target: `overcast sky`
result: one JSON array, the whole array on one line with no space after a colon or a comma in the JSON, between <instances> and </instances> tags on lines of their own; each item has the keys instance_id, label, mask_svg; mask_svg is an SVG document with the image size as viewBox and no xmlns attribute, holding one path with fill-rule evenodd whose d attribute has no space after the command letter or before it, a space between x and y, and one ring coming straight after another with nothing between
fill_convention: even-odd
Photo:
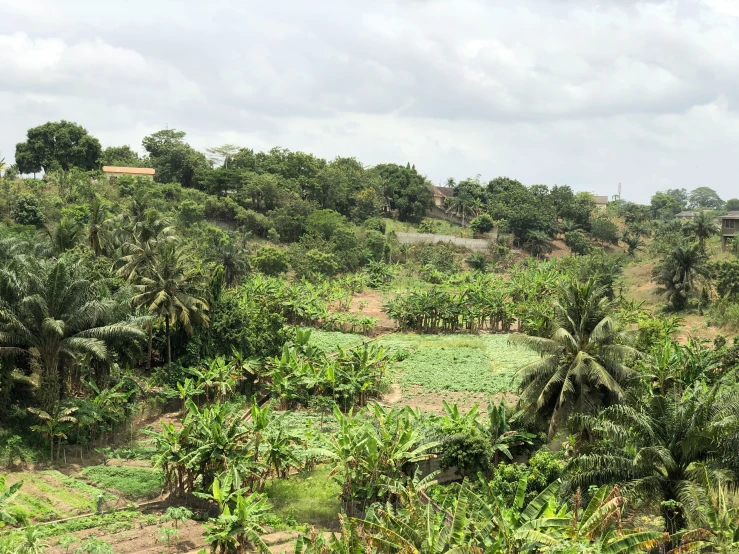
<instances>
[{"instance_id":1,"label":"overcast sky","mask_svg":"<svg viewBox=\"0 0 739 554\"><path fill-rule=\"evenodd\" d=\"M277 145L326 157L355 156L368 166L381 162L412 163L433 182L479 175L485 180L504 174L528 184L568 184L577 190L613 195L621 181L624 198L646 202L656 189L711 186L724 198L739 197L739 1L733 0L381 0L293 1L171 0L0 0L0 152L10 161L27 128L52 120L66 119L82 124L106 146L128 144L140 150L142 136L166 127L187 131L187 140L198 149L229 142L263 151Z\"/></svg>"}]
</instances>

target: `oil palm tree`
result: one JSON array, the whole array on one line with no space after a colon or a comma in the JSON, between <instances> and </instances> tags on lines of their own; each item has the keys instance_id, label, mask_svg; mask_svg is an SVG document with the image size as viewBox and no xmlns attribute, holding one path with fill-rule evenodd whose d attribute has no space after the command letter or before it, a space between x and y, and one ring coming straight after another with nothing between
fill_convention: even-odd
<instances>
[{"instance_id":1,"label":"oil palm tree","mask_svg":"<svg viewBox=\"0 0 739 554\"><path fill-rule=\"evenodd\" d=\"M538 258L543 257L552 252L552 240L547 234L541 231L529 231L526 235L524 246L530 253Z\"/></svg>"},{"instance_id":2,"label":"oil palm tree","mask_svg":"<svg viewBox=\"0 0 739 554\"><path fill-rule=\"evenodd\" d=\"M696 238L701 249L704 249L705 243L706 240L719 233L719 229L712 216L707 211L701 211L685 228Z\"/></svg>"},{"instance_id":3,"label":"oil palm tree","mask_svg":"<svg viewBox=\"0 0 739 554\"><path fill-rule=\"evenodd\" d=\"M238 283L239 279L249 271L249 264L243 249L239 248L233 243L226 243L228 244L218 246L210 255L210 259L222 267L223 267L223 277L225 285L230 287Z\"/></svg>"},{"instance_id":4,"label":"oil palm tree","mask_svg":"<svg viewBox=\"0 0 739 554\"><path fill-rule=\"evenodd\" d=\"M71 249L79 243L83 233L82 226L73 219L66 217L62 217L58 225L52 229L47 230L49 238L55 251L61 253Z\"/></svg>"},{"instance_id":5,"label":"oil palm tree","mask_svg":"<svg viewBox=\"0 0 739 554\"><path fill-rule=\"evenodd\" d=\"M200 297L197 289L198 281L196 276L188 272L187 262L184 250L178 248L173 244L164 243L157 247L156 254L137 285L139 292L133 299L134 305L146 307L149 312L164 321L167 346L167 363L171 364L172 359L171 346L171 328L177 324L182 327L189 336L193 334L193 324L198 323L207 325L209 321L207 313L209 307L206 301Z\"/></svg>"},{"instance_id":6,"label":"oil palm tree","mask_svg":"<svg viewBox=\"0 0 739 554\"><path fill-rule=\"evenodd\" d=\"M682 393L676 389L665 395L658 394L635 398L627 404L608 406L596 416L582 415L577 417L577 423L590 430L597 440L581 452L569 463L576 486L617 482L624 483L627 495L659 501L666 531L672 534L687 527L688 520L697 526L704 522L702 507L709 505L709 483L728 472L731 461L727 451L739 435L739 393L724 389L721 382L710 388L699 381Z\"/></svg>"},{"instance_id":7,"label":"oil palm tree","mask_svg":"<svg viewBox=\"0 0 739 554\"><path fill-rule=\"evenodd\" d=\"M607 296L607 287L597 285L595 278L585 282L567 281L559 286L556 297L554 325L548 337L514 335L510 341L535 349L540 355L540 359L520 369L522 406L529 415L549 419L549 433L550 437L571 412L589 412L619 400L623 397L622 385L633 372L628 364L638 356L638 352L627 344L630 338L627 333L619 331L610 315L613 305Z\"/></svg>"},{"instance_id":8,"label":"oil palm tree","mask_svg":"<svg viewBox=\"0 0 739 554\"><path fill-rule=\"evenodd\" d=\"M26 274L25 291L18 302L9 302L5 299L0 299L0 352L7 354L25 352L38 359L41 370L40 395L43 410L50 412L65 393L66 376L69 369L77 361L79 356L87 354L93 358L103 360L109 356L108 344L116 340L131 342L144 336L139 326L121 319L100 325L101 318L113 308L115 303L97 284L84 277L82 266L64 259L42 262Z\"/></svg>"},{"instance_id":9,"label":"oil palm tree","mask_svg":"<svg viewBox=\"0 0 739 554\"><path fill-rule=\"evenodd\" d=\"M684 308L690 298L694 295L698 282L709 279L708 259L700 243L689 243L683 242L678 244L666 255L664 259L655 266L652 277L660 286L659 291L664 294L675 310L680 310Z\"/></svg>"},{"instance_id":10,"label":"oil palm tree","mask_svg":"<svg viewBox=\"0 0 739 554\"><path fill-rule=\"evenodd\" d=\"M95 256L100 256L104 251L108 242L106 226L108 218L107 206L96 197L90 204L90 216L87 228L87 239L90 249L94 252Z\"/></svg>"}]
</instances>

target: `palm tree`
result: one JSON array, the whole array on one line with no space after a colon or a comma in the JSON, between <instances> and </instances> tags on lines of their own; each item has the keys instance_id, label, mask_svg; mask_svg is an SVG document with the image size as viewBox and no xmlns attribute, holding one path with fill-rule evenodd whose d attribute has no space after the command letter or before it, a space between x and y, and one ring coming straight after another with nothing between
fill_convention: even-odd
<instances>
[{"instance_id":1,"label":"palm tree","mask_svg":"<svg viewBox=\"0 0 739 554\"><path fill-rule=\"evenodd\" d=\"M108 358L108 344L114 341L129 342L144 336L139 326L126 322L122 319L101 325L100 321L115 305L115 300L104 296L102 288L82 276L83 269L79 262L74 263L61 259L40 263L26 275L26 290L18 302L9 302L5 299L0 299L0 352L7 354L26 352L38 359L42 372L39 386L42 408L45 412L51 412L60 398L64 395L67 372L80 355L89 354L93 359L104 360Z\"/></svg>"},{"instance_id":2,"label":"palm tree","mask_svg":"<svg viewBox=\"0 0 739 554\"><path fill-rule=\"evenodd\" d=\"M577 423L590 430L597 439L593 445L576 456L570 464L574 483L578 486L618 482L624 483L629 494L638 498L659 500L666 531L672 534L686 527L689 519L695 524L703 523L702 507L708 505L708 479L727 474L733 453L729 449L739 435L739 401L736 390L724 392L720 382L710 388L698 381L682 394L678 389L669 393L636 398L627 405L615 405L605 408L597 416L579 415Z\"/></svg>"},{"instance_id":3,"label":"palm tree","mask_svg":"<svg viewBox=\"0 0 739 554\"><path fill-rule=\"evenodd\" d=\"M226 243L228 244L218 246L210 255L210 259L215 262L223 268L223 273L224 283L229 287L237 284L239 279L249 271L249 264L244 250L238 247L233 243Z\"/></svg>"},{"instance_id":4,"label":"palm tree","mask_svg":"<svg viewBox=\"0 0 739 554\"><path fill-rule=\"evenodd\" d=\"M622 237L622 241L627 245L628 249L628 255L634 256L639 249L644 243L641 238L638 234L631 234L625 230Z\"/></svg>"},{"instance_id":5,"label":"palm tree","mask_svg":"<svg viewBox=\"0 0 739 554\"><path fill-rule=\"evenodd\" d=\"M100 256L103 252L108 241L106 235L107 209L105 205L97 196L90 204L90 216L87 228L87 238L89 246L96 256Z\"/></svg>"},{"instance_id":6,"label":"palm tree","mask_svg":"<svg viewBox=\"0 0 739 554\"><path fill-rule=\"evenodd\" d=\"M684 308L690 298L695 293L697 282L707 280L710 275L707 257L699 243L683 243L677 245L666 255L664 259L655 266L652 276L660 286L660 292L664 294L675 310L680 310Z\"/></svg>"},{"instance_id":7,"label":"palm tree","mask_svg":"<svg viewBox=\"0 0 739 554\"><path fill-rule=\"evenodd\" d=\"M708 212L702 211L685 227L692 235L696 237L702 250L704 247L705 241L715 235L719 234L719 229L712 216Z\"/></svg>"},{"instance_id":8,"label":"palm tree","mask_svg":"<svg viewBox=\"0 0 739 554\"><path fill-rule=\"evenodd\" d=\"M209 320L206 313L209 307L206 301L198 296L196 288L198 281L195 276L187 272L185 252L171 244L165 244L158 247L152 263L140 279L138 287L140 293L133 298L134 305L147 307L148 311L164 321L167 346L167 364L171 364L171 327L180 324L189 336L193 334L193 323L200 323L207 325Z\"/></svg>"},{"instance_id":9,"label":"palm tree","mask_svg":"<svg viewBox=\"0 0 739 554\"><path fill-rule=\"evenodd\" d=\"M12 516L8 509L10 503L17 494L23 484L22 480L12 485L6 485L7 474L2 474L0 477L0 523L10 525L14 525L17 523L16 519Z\"/></svg>"},{"instance_id":10,"label":"palm tree","mask_svg":"<svg viewBox=\"0 0 739 554\"><path fill-rule=\"evenodd\" d=\"M524 246L530 253L538 258L543 257L547 254L552 252L552 240L547 234L541 231L529 231L526 236L526 240Z\"/></svg>"},{"instance_id":11,"label":"palm tree","mask_svg":"<svg viewBox=\"0 0 739 554\"><path fill-rule=\"evenodd\" d=\"M456 215L461 217L463 228L465 225L465 216L474 213L474 201L470 198L466 196L452 196L445 199L447 206L446 214L452 212Z\"/></svg>"},{"instance_id":12,"label":"palm tree","mask_svg":"<svg viewBox=\"0 0 739 554\"><path fill-rule=\"evenodd\" d=\"M54 410L49 412L36 408L28 408L29 412L34 414L42 421L42 425L35 425L31 427L31 430L38 432L45 436L49 442L50 450L50 460L54 462L54 438L58 439L57 458L61 449L61 440L67 438L65 431L67 424L76 422L76 418L72 415L78 410L72 406L71 408L63 407L57 404Z\"/></svg>"},{"instance_id":13,"label":"palm tree","mask_svg":"<svg viewBox=\"0 0 739 554\"><path fill-rule=\"evenodd\" d=\"M46 230L55 251L59 253L65 252L78 244L82 235L83 230L81 225L72 218L63 217L55 228Z\"/></svg>"},{"instance_id":14,"label":"palm tree","mask_svg":"<svg viewBox=\"0 0 739 554\"><path fill-rule=\"evenodd\" d=\"M589 412L619 400L623 397L622 385L633 372L627 364L638 355L637 351L626 345L630 335L619 331L610 315L614 304L607 298L607 288L596 284L595 278L587 282L567 281L559 286L555 303L554 325L548 337L514 335L511 341L534 349L541 355L541 359L519 369L522 390L521 399L524 410L530 415L549 419L549 437L571 412Z\"/></svg>"},{"instance_id":15,"label":"palm tree","mask_svg":"<svg viewBox=\"0 0 739 554\"><path fill-rule=\"evenodd\" d=\"M572 220L568 219L564 219L559 223L558 228L559 232L563 235L568 232L579 230L583 227Z\"/></svg>"}]
</instances>

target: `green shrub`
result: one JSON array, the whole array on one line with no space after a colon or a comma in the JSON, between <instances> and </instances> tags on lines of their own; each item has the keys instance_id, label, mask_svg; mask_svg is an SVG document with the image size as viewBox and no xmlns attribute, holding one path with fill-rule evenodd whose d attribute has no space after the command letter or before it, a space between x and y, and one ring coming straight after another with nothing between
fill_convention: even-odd
<instances>
[{"instance_id":1,"label":"green shrub","mask_svg":"<svg viewBox=\"0 0 739 554\"><path fill-rule=\"evenodd\" d=\"M292 259L292 265L298 277L329 277L334 275L338 272L339 266L336 256L334 254L316 249L311 249L304 252L297 251Z\"/></svg>"},{"instance_id":2,"label":"green shrub","mask_svg":"<svg viewBox=\"0 0 739 554\"><path fill-rule=\"evenodd\" d=\"M427 218L422 220L418 227L418 233L426 233L435 234L435 229L434 220Z\"/></svg>"},{"instance_id":3,"label":"green shrub","mask_svg":"<svg viewBox=\"0 0 739 554\"><path fill-rule=\"evenodd\" d=\"M287 271L288 267L288 255L285 250L273 247L264 247L251 256L250 261L251 265L265 275L275 276Z\"/></svg>"},{"instance_id":4,"label":"green shrub","mask_svg":"<svg viewBox=\"0 0 739 554\"><path fill-rule=\"evenodd\" d=\"M20 194L12 208L11 215L15 222L22 225L30 225L39 227L44 224L44 219L41 207L38 200L35 196L24 194Z\"/></svg>"},{"instance_id":5,"label":"green shrub","mask_svg":"<svg viewBox=\"0 0 739 554\"><path fill-rule=\"evenodd\" d=\"M192 200L188 199L181 202L179 209L179 216L180 220L185 227L188 227L196 223L205 219L205 206Z\"/></svg>"},{"instance_id":6,"label":"green shrub","mask_svg":"<svg viewBox=\"0 0 739 554\"><path fill-rule=\"evenodd\" d=\"M592 248L590 241L584 233L578 230L565 233L564 238L564 242L574 254L584 255L590 252Z\"/></svg>"},{"instance_id":7,"label":"green shrub","mask_svg":"<svg viewBox=\"0 0 739 554\"><path fill-rule=\"evenodd\" d=\"M442 441L439 467L443 470L454 468L456 473L462 476L473 476L480 472L488 472L492 466L493 452L488 438L481 433L457 433L447 437Z\"/></svg>"},{"instance_id":8,"label":"green shrub","mask_svg":"<svg viewBox=\"0 0 739 554\"><path fill-rule=\"evenodd\" d=\"M474 232L479 233L487 233L493 230L494 225L494 221L489 214L483 214L473 219L470 223L470 227Z\"/></svg>"}]
</instances>

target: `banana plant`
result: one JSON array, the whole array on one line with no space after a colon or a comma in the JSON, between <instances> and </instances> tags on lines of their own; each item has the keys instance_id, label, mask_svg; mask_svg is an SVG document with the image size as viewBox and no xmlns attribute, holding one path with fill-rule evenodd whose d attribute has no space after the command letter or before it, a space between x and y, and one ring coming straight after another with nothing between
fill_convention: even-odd
<instances>
[{"instance_id":1,"label":"banana plant","mask_svg":"<svg viewBox=\"0 0 739 554\"><path fill-rule=\"evenodd\" d=\"M24 482L20 481L12 485L7 485L7 474L0 475L0 527L6 525L16 525L18 522L11 514L8 508L10 503L17 495Z\"/></svg>"}]
</instances>

